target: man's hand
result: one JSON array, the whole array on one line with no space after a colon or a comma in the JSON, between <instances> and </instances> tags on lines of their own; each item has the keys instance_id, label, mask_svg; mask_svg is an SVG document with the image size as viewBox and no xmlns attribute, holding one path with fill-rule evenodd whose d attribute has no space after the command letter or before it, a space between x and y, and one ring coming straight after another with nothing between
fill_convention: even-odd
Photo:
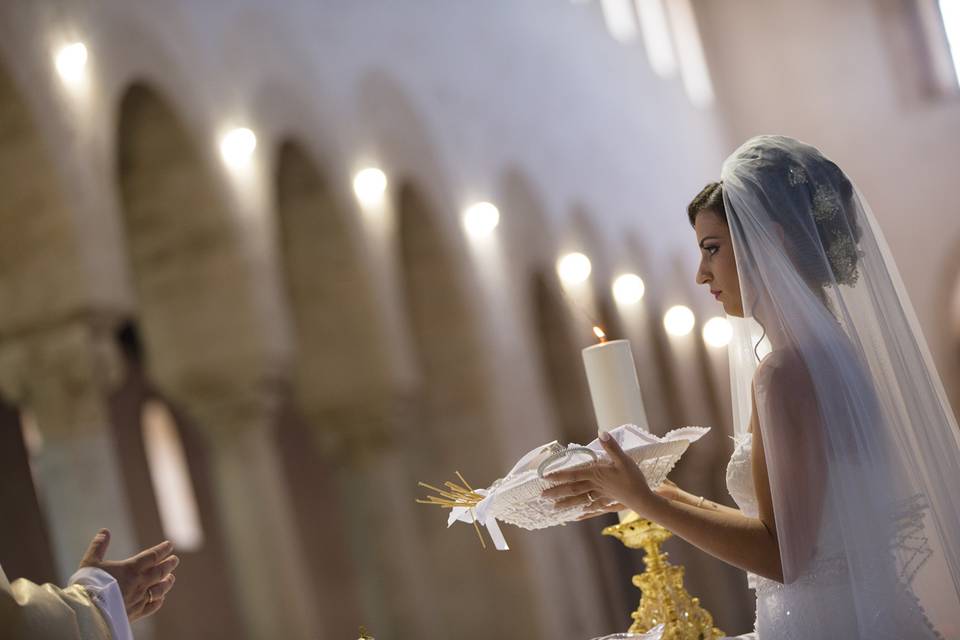
<instances>
[{"instance_id":1,"label":"man's hand","mask_svg":"<svg viewBox=\"0 0 960 640\"><path fill-rule=\"evenodd\" d=\"M179 565L179 557L172 555L173 545L168 541L147 549L128 559L119 561L108 561L104 560L110 540L110 532L103 528L93 539L80 563L80 567L93 567L107 572L116 580L123 595L127 616L131 622L154 613L162 607L165 597L175 583L174 569Z\"/></svg>"}]
</instances>

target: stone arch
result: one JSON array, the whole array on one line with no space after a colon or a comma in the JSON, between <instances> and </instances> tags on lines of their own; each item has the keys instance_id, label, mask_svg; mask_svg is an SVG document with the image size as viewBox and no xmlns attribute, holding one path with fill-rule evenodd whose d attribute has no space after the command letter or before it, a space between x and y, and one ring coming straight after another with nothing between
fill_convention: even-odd
<instances>
[{"instance_id":1,"label":"stone arch","mask_svg":"<svg viewBox=\"0 0 960 640\"><path fill-rule=\"evenodd\" d=\"M455 213L445 166L432 143L433 137L406 93L386 75L375 71L363 77L360 84L360 114L366 124L366 152L379 160L391 183L389 195L393 214L395 273L417 377L416 415L410 426L411 465L423 480L443 481L460 470L469 481L482 485L496 479L511 463L504 454L491 371L473 291L477 290ZM513 541L512 558L481 549L472 530L445 530L442 514L421 507L417 512L424 548L429 550L429 568L438 592L457 595L446 600L441 625L463 629L471 637L538 637L546 611L540 611L522 542ZM500 612L494 619L483 614L484 609Z\"/></svg>"},{"instance_id":2,"label":"stone arch","mask_svg":"<svg viewBox=\"0 0 960 640\"><path fill-rule=\"evenodd\" d=\"M117 141L118 154L117 167L129 261L146 350L158 381L188 395L208 376L203 372L229 362L248 370L266 357L257 326L246 260L225 200L204 154L196 148L193 138L165 98L144 84L133 84L121 100Z\"/></svg>"},{"instance_id":3,"label":"stone arch","mask_svg":"<svg viewBox=\"0 0 960 640\"><path fill-rule=\"evenodd\" d=\"M3 146L0 161L0 181L4 195L0 202L0 228L9 230L0 241L0 299L8 301L0 311L0 337L29 330L35 325L74 313L84 307L85 297L82 263L75 229L54 167L50 161L45 143L31 116L30 110L4 66L0 64L0 140Z\"/></svg>"},{"instance_id":4,"label":"stone arch","mask_svg":"<svg viewBox=\"0 0 960 640\"><path fill-rule=\"evenodd\" d=\"M278 144L274 171L279 259L294 332L294 398L297 411L303 415L314 446L291 447L304 429L281 431L287 442L282 445L291 470L303 466L305 450L324 463L310 475L302 469L291 478L302 526L312 538L324 541L324 549L312 554L316 571L323 572L319 585L335 605L324 617L326 630L335 635L353 632L359 618L374 628L387 628L404 637L429 637L435 612L429 611L428 583L417 566L422 561L409 515L414 486L404 470L399 430L408 400L397 383L380 305L374 296L366 248L355 222L354 209L344 203L339 191L304 144L287 137ZM329 508L311 519L319 490ZM307 489L298 501L297 487L306 484ZM410 549L399 558L395 546ZM385 491L395 499L384 499Z\"/></svg>"},{"instance_id":5,"label":"stone arch","mask_svg":"<svg viewBox=\"0 0 960 640\"><path fill-rule=\"evenodd\" d=\"M301 554L274 437L285 374L281 357L274 350L257 293L251 258L210 150L195 143L208 137L193 133L167 99L150 86L135 82L121 97L118 120L116 173L131 276L150 379L199 427L209 447L213 494L222 518L228 573L238 598L242 629L253 638L276 634L294 638L308 638L317 631L309 596L312 588L304 567L295 559Z\"/></svg>"},{"instance_id":6,"label":"stone arch","mask_svg":"<svg viewBox=\"0 0 960 640\"><path fill-rule=\"evenodd\" d=\"M640 350L640 360L646 364L638 371L652 432L661 434L683 422L680 390L677 385L677 377L669 344L661 322L665 311L662 287L663 271L655 269L655 263L651 260L646 246L637 232L626 232L625 237L625 264L634 269L646 284L641 308L634 318L638 337L644 348Z\"/></svg>"},{"instance_id":7,"label":"stone arch","mask_svg":"<svg viewBox=\"0 0 960 640\"><path fill-rule=\"evenodd\" d=\"M279 144L275 170L279 255L299 354L295 361L294 387L301 405L309 414L311 406L356 405L371 404L370 399L393 395L384 332L379 323L370 285L363 244L351 214L303 146L288 139ZM386 434L347 432L327 435L338 442L328 444L335 449L347 445L343 439L385 438Z\"/></svg>"},{"instance_id":8,"label":"stone arch","mask_svg":"<svg viewBox=\"0 0 960 640\"><path fill-rule=\"evenodd\" d=\"M510 254L517 267L519 283L517 296L526 311L527 323L536 346L536 356L561 439L567 442L587 442L595 436L595 421L579 350L590 339L585 336L577 336L569 301L565 298L556 270L557 244L542 201L526 177L517 170L510 170L503 176L500 195L509 214L504 222L505 237L511 245Z\"/></svg>"},{"instance_id":9,"label":"stone arch","mask_svg":"<svg viewBox=\"0 0 960 640\"><path fill-rule=\"evenodd\" d=\"M124 378L110 396L111 425L118 450L123 452L120 462L127 490L131 497L131 512L138 540L147 542L165 539L169 535L163 525L156 496L157 487L152 478L142 421L145 407L152 403L162 403L169 411L185 453L188 471L198 507L204 542L197 550L178 548L177 552L183 560L178 576L183 594L171 599L156 616L156 632L160 637L199 638L231 636L239 633L232 586L222 570L226 563L222 540L223 536L212 486L209 446L194 421L153 383L148 372L139 329L134 321L125 321L116 329L115 338L124 363Z\"/></svg>"},{"instance_id":10,"label":"stone arch","mask_svg":"<svg viewBox=\"0 0 960 640\"><path fill-rule=\"evenodd\" d=\"M397 239L400 274L419 370L422 377L427 421L443 452L470 451L475 453L461 463L466 477L484 477L495 471L500 455L489 422L488 372L485 367L482 342L467 293L468 285L452 255L454 248L449 245L435 219L438 213L422 191L410 181L400 185L397 197ZM451 417L459 423L455 429L444 429L439 425Z\"/></svg>"},{"instance_id":11,"label":"stone arch","mask_svg":"<svg viewBox=\"0 0 960 640\"><path fill-rule=\"evenodd\" d=\"M60 177L49 154L48 144L25 94L5 60L0 60L0 207L0 301L0 390L0 448L3 458L0 468L0 511L8 515L9 526L0 534L4 565L11 579L23 575L39 581L66 579L76 566L75 547L89 542L89 518L63 507L77 503L76 482L66 473L79 456L61 455L60 464L49 464L31 473L31 456L22 427L25 408L43 419L38 430L44 437L43 452L62 448L69 452L74 425L62 413L75 394L89 401L92 386L82 383L59 394L51 388L64 380L57 374L76 352L65 347L61 339L92 338L94 321L85 325L91 316L80 244L72 211L65 198ZM90 473L90 485L98 485L94 478L115 484L111 451L105 452L103 474ZM121 549L129 542L122 507L113 520ZM85 435L98 441L106 434L89 425ZM97 519L105 510L87 506ZM60 359L47 349L60 347ZM33 462L39 464L44 457L39 451Z\"/></svg>"},{"instance_id":12,"label":"stone arch","mask_svg":"<svg viewBox=\"0 0 960 640\"><path fill-rule=\"evenodd\" d=\"M580 351L589 341L586 337L577 335L578 325L572 316L571 301L566 298L556 271L557 243L543 200L523 173L515 168L505 173L501 181L500 196L505 212L504 235L511 246L510 252L517 284L517 299L523 308L532 352L556 438L565 443L573 442L586 443L596 437L596 424ZM632 565L625 549L600 533L603 527L615 522L615 515L579 525L566 533L575 538L570 543L576 555L586 559L586 566L579 567L572 561L567 571L581 573L578 579L591 592L574 595L580 602L591 597L589 611L579 611L583 635L588 636L620 625L635 604L628 572ZM566 615L571 615L575 607L569 607Z\"/></svg>"}]
</instances>

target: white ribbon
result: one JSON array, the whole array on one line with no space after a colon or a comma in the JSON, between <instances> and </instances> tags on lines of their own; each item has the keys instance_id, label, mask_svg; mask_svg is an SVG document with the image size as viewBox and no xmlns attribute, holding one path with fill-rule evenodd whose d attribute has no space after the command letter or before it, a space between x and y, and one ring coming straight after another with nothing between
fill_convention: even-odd
<instances>
[{"instance_id":1,"label":"white ribbon","mask_svg":"<svg viewBox=\"0 0 960 640\"><path fill-rule=\"evenodd\" d=\"M475 492L486 497L474 507L458 507L452 508L448 518L448 528L455 522L459 521L471 524L475 522L486 528L497 550L503 551L510 550L496 519L488 514L489 509L493 501L489 491L485 489L479 489Z\"/></svg>"}]
</instances>

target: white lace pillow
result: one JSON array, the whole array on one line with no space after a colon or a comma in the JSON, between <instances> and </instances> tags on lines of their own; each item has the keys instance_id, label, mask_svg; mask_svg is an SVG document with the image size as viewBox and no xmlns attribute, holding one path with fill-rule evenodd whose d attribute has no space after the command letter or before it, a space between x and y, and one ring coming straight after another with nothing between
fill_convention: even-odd
<instances>
[{"instance_id":1,"label":"white lace pillow","mask_svg":"<svg viewBox=\"0 0 960 640\"><path fill-rule=\"evenodd\" d=\"M552 502L541 497L543 490L556 485L549 476L554 471L580 468L592 463L594 458L586 452L592 451L598 460L609 459L598 439L583 447L571 444L565 447L552 443L525 455L509 474L489 487L486 499L490 501L489 507L485 504L486 514L499 520L529 530L541 529L573 521L582 514L582 507L557 510ZM674 430L662 437L655 436L633 425L624 425L610 432L626 453L637 463L651 489L660 485L691 443L703 436L710 429L699 427L685 427ZM478 513L484 513L479 504Z\"/></svg>"},{"instance_id":2,"label":"white lace pillow","mask_svg":"<svg viewBox=\"0 0 960 640\"><path fill-rule=\"evenodd\" d=\"M597 460L609 460L598 439L585 446L572 444L565 447L555 442L536 448L524 455L505 477L496 481L488 488L475 490L452 483L446 483L446 490L423 484L438 494L420 502L451 508L447 526L458 521L485 526L498 549L504 550L508 548L496 522L501 521L529 530L541 529L573 521L583 513L582 506L558 510L553 503L542 498L542 491L559 483L549 480L552 472L583 467ZM634 425L623 425L609 432L627 454L638 464L649 486L653 488L661 484L690 444L709 432L709 427L685 427L673 430L660 438Z\"/></svg>"}]
</instances>

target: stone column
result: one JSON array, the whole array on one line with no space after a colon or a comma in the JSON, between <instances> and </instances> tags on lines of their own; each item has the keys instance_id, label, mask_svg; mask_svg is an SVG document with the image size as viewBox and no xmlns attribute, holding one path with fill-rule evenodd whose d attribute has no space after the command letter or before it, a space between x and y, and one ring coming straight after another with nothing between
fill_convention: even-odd
<instances>
[{"instance_id":1,"label":"stone column","mask_svg":"<svg viewBox=\"0 0 960 640\"><path fill-rule=\"evenodd\" d=\"M31 415L42 437L42 444L34 458L38 496L47 522L59 579L63 582L76 570L78 561L95 533L102 527L110 528L112 535L109 557L120 558L132 555L137 549L128 503L108 420L108 391L120 378L120 362L109 327L82 318L36 331L0 345L0 389L8 400Z\"/></svg>"},{"instance_id":2,"label":"stone column","mask_svg":"<svg viewBox=\"0 0 960 640\"><path fill-rule=\"evenodd\" d=\"M245 393L228 384L210 387L199 385L205 392L202 397L179 398L209 440L213 491L219 511L232 581L238 598L243 627L251 640L282 638L293 640L318 640L320 631L316 613L318 608L300 541L296 535L290 499L283 479L274 434L277 404L271 393L258 390Z\"/></svg>"},{"instance_id":3,"label":"stone column","mask_svg":"<svg viewBox=\"0 0 960 640\"><path fill-rule=\"evenodd\" d=\"M396 397L368 397L355 402L331 406L318 405L304 408L322 459L334 470L341 508L339 514L331 514L331 523L342 520L349 547L357 594L364 616L363 623L373 632L399 638L431 638L443 636L440 611L443 599L436 599L423 551L425 545L418 537L415 509L426 508L416 504L416 478L407 469L407 455L403 448L410 445L403 437L403 426L411 422L412 401Z\"/></svg>"}]
</instances>

